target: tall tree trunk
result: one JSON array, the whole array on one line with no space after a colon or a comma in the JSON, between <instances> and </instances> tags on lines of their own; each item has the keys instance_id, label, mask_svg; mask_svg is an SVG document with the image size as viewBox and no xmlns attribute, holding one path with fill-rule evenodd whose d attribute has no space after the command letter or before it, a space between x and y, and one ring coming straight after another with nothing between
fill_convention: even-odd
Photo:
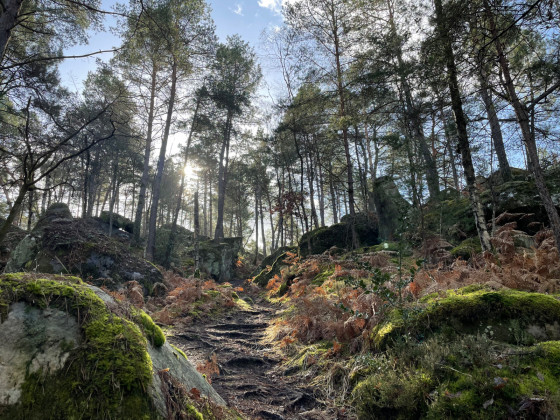
<instances>
[{"instance_id":1,"label":"tall tree trunk","mask_svg":"<svg viewBox=\"0 0 560 420\"><path fill-rule=\"evenodd\" d=\"M0 228L0 243L4 240L12 225L16 218L20 213L24 199L30 187L25 181L20 188L17 196L14 202L6 219Z\"/></svg>"},{"instance_id":2,"label":"tall tree trunk","mask_svg":"<svg viewBox=\"0 0 560 420\"><path fill-rule=\"evenodd\" d=\"M263 247L263 257L267 257L267 252L266 237L264 229L264 218L263 211L262 194L260 194L259 197L259 208L261 227L261 236ZM273 237L274 233L272 233Z\"/></svg>"},{"instance_id":3,"label":"tall tree trunk","mask_svg":"<svg viewBox=\"0 0 560 420\"><path fill-rule=\"evenodd\" d=\"M157 215L160 195L161 185L163 176L166 152L172 119L175 100L177 79L177 63L175 59L173 59L172 67L170 95L169 100L165 126L160 153L157 166L157 170L152 189L152 204L150 214L148 237L146 252L148 260L154 261L155 250L156 228Z\"/></svg>"},{"instance_id":4,"label":"tall tree trunk","mask_svg":"<svg viewBox=\"0 0 560 420\"><path fill-rule=\"evenodd\" d=\"M144 154L143 170L140 182L140 190L139 192L133 230L134 234L134 240L136 244L140 244L141 229L142 215L145 204L146 192L148 184L150 164L149 166L151 150L154 116L155 108L156 86L158 69L155 61L152 61L152 68L150 90L150 101L148 113L148 117L146 139Z\"/></svg>"},{"instance_id":5,"label":"tall tree trunk","mask_svg":"<svg viewBox=\"0 0 560 420\"><path fill-rule=\"evenodd\" d=\"M16 25L18 16L20 11L23 0L8 0L2 3L2 7L3 9L0 15L0 63L3 62L8 42L9 43L11 32Z\"/></svg>"},{"instance_id":6,"label":"tall tree trunk","mask_svg":"<svg viewBox=\"0 0 560 420\"><path fill-rule=\"evenodd\" d=\"M224 238L224 210L227 178L227 174L229 147L232 125L232 119L233 115L231 110L228 110L224 132L224 138L220 154L219 162L218 185L218 203L216 227L215 229L214 240L217 241Z\"/></svg>"},{"instance_id":7,"label":"tall tree trunk","mask_svg":"<svg viewBox=\"0 0 560 420\"><path fill-rule=\"evenodd\" d=\"M194 125L197 118L201 100L200 95L197 99L192 121L187 140L187 143L184 152L183 166L181 172L181 176L180 187L177 196L177 200L173 216L171 228L165 254L164 263L164 267L169 267L171 255L175 243L178 219L182 204L185 184L185 171L188 164L189 153L192 140L192 136L194 131Z\"/></svg>"},{"instance_id":8,"label":"tall tree trunk","mask_svg":"<svg viewBox=\"0 0 560 420\"><path fill-rule=\"evenodd\" d=\"M485 108L491 131L491 135L497 157L502 179L507 182L512 179L511 170L507 157L501 128L495 107L492 99L490 90L488 86L487 75L481 62L481 67L478 75L480 86L480 94L485 106Z\"/></svg>"},{"instance_id":9,"label":"tall tree trunk","mask_svg":"<svg viewBox=\"0 0 560 420\"><path fill-rule=\"evenodd\" d=\"M447 80L452 102L452 108L454 113L457 130L458 146L461 153L463 166L467 183L472 210L475 218L475 223L483 251L492 249L483 209L477 189L474 168L470 148L467 129L467 124L463 109L462 101L459 89L458 79L454 53L447 25L443 12L442 0L435 0L436 18L436 23L443 49L444 59L446 63L447 73Z\"/></svg>"},{"instance_id":10,"label":"tall tree trunk","mask_svg":"<svg viewBox=\"0 0 560 420\"><path fill-rule=\"evenodd\" d=\"M402 49L400 44L398 44L395 51L398 64L398 76L402 91L404 95L404 100L406 112L405 119L407 123L407 128L409 132L418 145L425 165L426 176L430 198L434 200L439 200L439 176L437 170L436 163L432 156L424 135L422 121L420 115L420 111L413 100L412 90L404 72L405 66ZM391 32L394 38L398 38L394 17L394 6L391 0L387 0L387 4L389 12L389 23Z\"/></svg>"},{"instance_id":11,"label":"tall tree trunk","mask_svg":"<svg viewBox=\"0 0 560 420\"><path fill-rule=\"evenodd\" d=\"M530 171L534 177L536 187L550 222L555 238L557 246L560 248L560 216L553 202L545 182L542 168L541 168L535 139L532 133L528 108L520 99L515 88L508 61L503 44L500 39L500 34L496 26L495 17L490 8L488 1L484 0L484 5L489 23L493 42L497 52L498 60L502 73L502 82L507 93L510 102L514 109L518 123L520 127L528 159L528 166Z\"/></svg>"},{"instance_id":12,"label":"tall tree trunk","mask_svg":"<svg viewBox=\"0 0 560 420\"><path fill-rule=\"evenodd\" d=\"M199 210L199 200L198 187L194 195L194 240L195 256L194 261L195 259L194 272L195 276L199 275L198 274L199 268L199 239L200 233Z\"/></svg>"},{"instance_id":13,"label":"tall tree trunk","mask_svg":"<svg viewBox=\"0 0 560 420\"><path fill-rule=\"evenodd\" d=\"M339 103L339 118L343 121L342 132L344 147L347 170L347 185L348 201L351 229L352 249L357 249L359 245L359 240L356 232L355 219L356 214L355 209L354 189L353 168L353 163L351 155L348 134L348 125L344 120L347 115L346 110L346 106L345 89L343 83L343 75L341 61L340 41L338 32L339 30L333 8L331 11L331 21L333 25L332 31L334 46L334 55L336 67L337 91Z\"/></svg>"},{"instance_id":14,"label":"tall tree trunk","mask_svg":"<svg viewBox=\"0 0 560 420\"><path fill-rule=\"evenodd\" d=\"M258 243L259 239L259 206L258 206L260 191L260 185L258 182L255 189L255 205L254 209L255 213L255 251L254 264L257 265L258 261L259 247Z\"/></svg>"}]
</instances>

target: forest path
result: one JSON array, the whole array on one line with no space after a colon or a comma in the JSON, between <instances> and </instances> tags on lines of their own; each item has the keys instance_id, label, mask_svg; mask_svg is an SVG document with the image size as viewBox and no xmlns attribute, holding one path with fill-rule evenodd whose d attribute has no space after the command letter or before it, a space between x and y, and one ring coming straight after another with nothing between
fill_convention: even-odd
<instances>
[{"instance_id":1,"label":"forest path","mask_svg":"<svg viewBox=\"0 0 560 420\"><path fill-rule=\"evenodd\" d=\"M314 397L313 390L306 385L299 376L285 376L279 366L281 359L264 341L265 331L279 309L258 296L249 296L254 302L250 308L224 313L221 317L202 319L188 326L174 329L173 335L169 337L170 342L184 351L195 366L206 364L207 376L211 371L212 385L231 407L235 407L247 419L283 420L302 419L341 419L336 409L328 408Z\"/></svg>"}]
</instances>

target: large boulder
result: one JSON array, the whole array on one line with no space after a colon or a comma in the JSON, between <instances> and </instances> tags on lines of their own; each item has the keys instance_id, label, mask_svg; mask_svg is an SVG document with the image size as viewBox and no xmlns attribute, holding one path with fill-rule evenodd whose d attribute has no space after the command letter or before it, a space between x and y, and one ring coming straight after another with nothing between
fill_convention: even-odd
<instances>
[{"instance_id":1,"label":"large boulder","mask_svg":"<svg viewBox=\"0 0 560 420\"><path fill-rule=\"evenodd\" d=\"M6 266L5 272L33 271L56 274L64 273L77 275L95 284L103 284L112 289L118 289L125 283L133 280L139 282L144 288L146 293L150 292L153 284L162 281L162 274L155 266L132 252L127 238L109 237L95 219L73 219L69 211L64 211L65 205L57 204L50 207L31 232L23 238L14 250Z\"/></svg>"},{"instance_id":2,"label":"large boulder","mask_svg":"<svg viewBox=\"0 0 560 420\"><path fill-rule=\"evenodd\" d=\"M385 176L376 179L373 186L373 190L371 194L371 198L374 204L379 222L379 237L384 240L393 240L397 231L402 228L403 222L412 207L402 196L397 186L391 177Z\"/></svg>"},{"instance_id":3,"label":"large boulder","mask_svg":"<svg viewBox=\"0 0 560 420\"><path fill-rule=\"evenodd\" d=\"M199 261L200 269L208 274L213 278L222 282L232 280L234 276L233 271L237 262L239 253L241 252L243 238L239 237L233 237L231 238L223 238L218 242L211 240L201 241L199 244ZM193 259L195 255L194 247L191 247L188 252Z\"/></svg>"},{"instance_id":4,"label":"large boulder","mask_svg":"<svg viewBox=\"0 0 560 420\"><path fill-rule=\"evenodd\" d=\"M320 254L334 247L345 249L352 249L352 219L348 216L344 216L340 223L327 227L322 227L306 233L300 238L298 250L300 256L305 257L309 255ZM360 246L369 246L379 244L379 227L376 220L371 220L367 215L361 214L357 214L354 220L354 225Z\"/></svg>"},{"instance_id":5,"label":"large boulder","mask_svg":"<svg viewBox=\"0 0 560 420\"><path fill-rule=\"evenodd\" d=\"M193 246L194 242L194 233L184 227L177 225L174 240L174 244L172 248L169 262L171 266L179 270L187 268L193 265L194 261L190 254L190 250ZM156 250L154 256L155 261L157 264L164 265L168 245L170 240L170 236L172 225L170 224L166 224L156 230ZM199 236L199 241L203 242L209 240L210 238L203 236Z\"/></svg>"},{"instance_id":6,"label":"large boulder","mask_svg":"<svg viewBox=\"0 0 560 420\"><path fill-rule=\"evenodd\" d=\"M18 273L0 276L0 309L0 419L97 419L102 418L125 419L154 419L175 418L180 412L192 414L192 418L203 418L198 411L205 407L226 405L223 400L185 358L183 353L176 350L167 343L162 332L144 312L117 302L100 289L85 284L79 278ZM188 393L194 389L208 400L211 405Z\"/></svg>"}]
</instances>

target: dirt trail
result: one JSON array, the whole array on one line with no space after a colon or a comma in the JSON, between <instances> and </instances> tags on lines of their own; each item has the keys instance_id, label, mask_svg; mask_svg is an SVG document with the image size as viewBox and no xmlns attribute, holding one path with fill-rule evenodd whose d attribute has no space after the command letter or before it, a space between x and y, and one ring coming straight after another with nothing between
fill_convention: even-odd
<instances>
[{"instance_id":1,"label":"dirt trail","mask_svg":"<svg viewBox=\"0 0 560 420\"><path fill-rule=\"evenodd\" d=\"M248 419L269 419L273 420L308 419L342 419L335 409L328 408L314 397L313 390L298 382L298 377L285 376L279 367L280 359L263 341L265 331L277 310L267 302L252 296L255 302L250 309L230 312L217 319L203 319L188 327L176 328L173 336L168 338L175 345L185 351L192 363L196 366L214 358L219 368L219 375L212 375L212 384L216 390L230 405L238 410Z\"/></svg>"}]
</instances>

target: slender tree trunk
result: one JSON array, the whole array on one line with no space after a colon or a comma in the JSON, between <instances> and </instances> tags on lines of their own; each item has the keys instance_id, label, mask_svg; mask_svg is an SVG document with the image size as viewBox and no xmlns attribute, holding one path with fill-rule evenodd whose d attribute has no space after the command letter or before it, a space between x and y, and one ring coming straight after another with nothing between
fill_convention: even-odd
<instances>
[{"instance_id":1,"label":"slender tree trunk","mask_svg":"<svg viewBox=\"0 0 560 420\"><path fill-rule=\"evenodd\" d=\"M194 195L194 240L195 256L194 260L195 260L194 271L195 277L198 273L199 267L199 239L200 233L199 210L199 202L198 187Z\"/></svg>"},{"instance_id":2,"label":"slender tree trunk","mask_svg":"<svg viewBox=\"0 0 560 420\"><path fill-rule=\"evenodd\" d=\"M475 218L475 222L481 245L483 251L491 250L492 248L483 209L477 189L476 184L475 173L470 148L467 129L467 124L463 109L462 101L459 89L458 79L454 53L443 13L442 0L435 0L436 18L437 29L439 33L442 45L447 71L447 80L451 96L452 104L457 130L458 146L461 153L463 166L467 183L472 210Z\"/></svg>"},{"instance_id":3,"label":"slender tree trunk","mask_svg":"<svg viewBox=\"0 0 560 420\"><path fill-rule=\"evenodd\" d=\"M495 107L492 99L490 90L488 87L487 76L482 64L478 75L480 86L480 94L485 106L485 108L491 130L491 134L499 165L503 181L508 181L512 179L511 171L506 152L501 128Z\"/></svg>"},{"instance_id":4,"label":"slender tree trunk","mask_svg":"<svg viewBox=\"0 0 560 420\"><path fill-rule=\"evenodd\" d=\"M255 252L254 263L256 266L258 262L259 246L258 244L259 240L259 206L258 206L260 191L260 185L258 182L255 189L255 205L254 209L255 213Z\"/></svg>"},{"instance_id":5,"label":"slender tree trunk","mask_svg":"<svg viewBox=\"0 0 560 420\"><path fill-rule=\"evenodd\" d=\"M5 221L0 228L0 243L4 240L12 225L16 218L20 213L24 199L26 195L29 190L29 186L25 182L20 188L18 195L13 203L12 207Z\"/></svg>"},{"instance_id":6,"label":"slender tree trunk","mask_svg":"<svg viewBox=\"0 0 560 420\"><path fill-rule=\"evenodd\" d=\"M2 3L2 11L0 15L0 63L3 63L7 45L9 42L12 30L17 24L17 20L23 0L7 0Z\"/></svg>"},{"instance_id":7,"label":"slender tree trunk","mask_svg":"<svg viewBox=\"0 0 560 420\"><path fill-rule=\"evenodd\" d=\"M267 252L266 237L264 229L264 218L263 211L262 194L260 194L259 197L259 208L261 227L261 236L263 247L263 257L267 257Z\"/></svg>"},{"instance_id":8,"label":"slender tree trunk","mask_svg":"<svg viewBox=\"0 0 560 420\"><path fill-rule=\"evenodd\" d=\"M356 232L355 221L356 214L355 209L354 189L353 166L348 136L348 125L343 122L342 131L347 171L347 184L348 202L351 228L352 248L357 249L359 245L359 240ZM339 116L343 121L347 115L346 110L346 106L345 91L343 83L343 75L341 61L341 57L339 33L339 29L333 8L331 11L331 21L333 25L332 31L334 46L334 55L336 67L337 91L339 102Z\"/></svg>"},{"instance_id":9,"label":"slender tree trunk","mask_svg":"<svg viewBox=\"0 0 560 420\"><path fill-rule=\"evenodd\" d=\"M146 142L144 152L143 170L140 182L140 187L137 204L133 230L134 234L134 240L136 244L140 243L142 215L145 204L146 191L148 185L150 164L149 164L151 151L153 127L155 107L156 87L158 69L155 61L152 61L152 68L150 90L150 101L148 115Z\"/></svg>"},{"instance_id":10,"label":"slender tree trunk","mask_svg":"<svg viewBox=\"0 0 560 420\"><path fill-rule=\"evenodd\" d=\"M185 170L187 166L194 127L197 118L201 100L200 95L197 99L192 122L190 128L186 146L184 152L183 166L181 172L181 176L180 187L178 192L176 205L173 216L171 228L165 254L164 263L164 267L169 267L171 255L175 243L178 219L182 204L185 184Z\"/></svg>"},{"instance_id":11,"label":"slender tree trunk","mask_svg":"<svg viewBox=\"0 0 560 420\"><path fill-rule=\"evenodd\" d=\"M170 94L165 127L157 166L157 170L152 189L152 204L150 214L148 237L146 252L148 260L154 261L155 250L156 228L157 214L164 168L167 145L172 119L175 100L177 79L177 61L174 59L172 66Z\"/></svg>"},{"instance_id":12,"label":"slender tree trunk","mask_svg":"<svg viewBox=\"0 0 560 420\"><path fill-rule=\"evenodd\" d=\"M47 207L48 197L50 192L51 186L51 175L47 175L45 178L45 189L42 196L41 209L41 215L45 214Z\"/></svg>"},{"instance_id":13,"label":"slender tree trunk","mask_svg":"<svg viewBox=\"0 0 560 420\"><path fill-rule=\"evenodd\" d=\"M224 210L226 189L227 173L227 157L229 153L229 144L231 132L232 120L233 115L231 110L228 110L224 132L224 138L220 154L219 162L218 185L218 209L214 240L217 241L224 238Z\"/></svg>"},{"instance_id":14,"label":"slender tree trunk","mask_svg":"<svg viewBox=\"0 0 560 420\"><path fill-rule=\"evenodd\" d=\"M398 71L400 84L404 95L404 101L406 109L406 113L405 117L407 124L407 129L418 145L425 165L429 193L432 200L439 200L439 176L437 170L436 163L432 156L424 135L422 121L420 115L420 111L414 102L412 90L404 72L405 68L401 46L399 43L395 52L398 64ZM387 4L389 12L389 24L393 36L397 39L397 31L394 19L394 11L392 2L388 0Z\"/></svg>"}]
</instances>

